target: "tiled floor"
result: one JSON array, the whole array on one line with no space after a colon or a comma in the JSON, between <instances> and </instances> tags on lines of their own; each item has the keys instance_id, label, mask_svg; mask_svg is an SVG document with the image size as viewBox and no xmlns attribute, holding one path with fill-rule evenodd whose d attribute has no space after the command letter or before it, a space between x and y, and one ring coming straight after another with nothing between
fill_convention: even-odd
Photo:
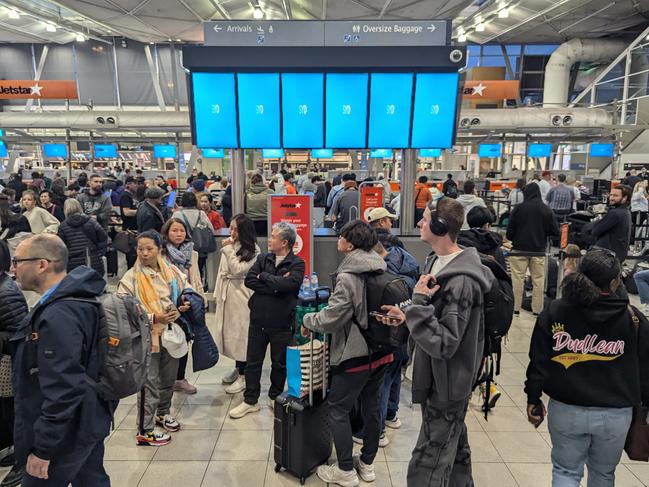
<instances>
[{"instance_id":1,"label":"tiled floor","mask_svg":"<svg viewBox=\"0 0 649 487\"><path fill-rule=\"evenodd\" d=\"M136 416L133 397L123 401L117 412L116 429L107 440L106 467L111 476L113 487L179 485L183 487L220 486L228 487L297 486L300 482L286 473L275 473L272 448L273 413L266 405L259 414L233 421L227 416L228 410L242 402L242 395L228 396L220 382L223 375L231 369L232 361L223 358L217 367L191 376L191 380L199 389L195 396L175 395L174 411L184 429L174 435L171 445L159 448L137 447L134 442ZM532 316L524 312L522 316L516 318L502 357L502 371L498 383L503 395L488 421L484 420L477 397L472 401L467 419L473 462L475 484L479 487L498 486L542 487L551 485L550 440L545 423L537 431L527 422L524 411L526 400L523 390L528 347L533 323ZM407 383L403 389L400 416L404 426L399 430L388 430L390 444L379 452L376 461L377 480L374 486L405 486L407 464L421 424L419 411L410 405L410 389ZM616 486L627 487L649 485L649 465L630 461L625 457L618 468ZM325 485L314 475L309 478L306 486ZM267 394L269 372L265 369L262 394Z\"/></svg>"}]
</instances>

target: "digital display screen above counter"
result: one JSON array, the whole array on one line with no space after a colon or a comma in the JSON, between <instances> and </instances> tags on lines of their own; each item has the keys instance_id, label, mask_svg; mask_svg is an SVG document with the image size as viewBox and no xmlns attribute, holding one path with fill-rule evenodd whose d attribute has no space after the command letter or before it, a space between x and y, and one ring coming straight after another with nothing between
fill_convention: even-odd
<instances>
[{"instance_id":1,"label":"digital display screen above counter","mask_svg":"<svg viewBox=\"0 0 649 487\"><path fill-rule=\"evenodd\" d=\"M323 148L324 136L323 126L324 122L324 75L320 73L283 73L282 78L282 112L283 134L283 148Z\"/></svg>"},{"instance_id":2,"label":"digital display screen above counter","mask_svg":"<svg viewBox=\"0 0 649 487\"><path fill-rule=\"evenodd\" d=\"M204 148L203 150L202 148L202 153L203 157L208 158L224 158L224 149Z\"/></svg>"},{"instance_id":3,"label":"digital display screen above counter","mask_svg":"<svg viewBox=\"0 0 649 487\"><path fill-rule=\"evenodd\" d=\"M459 73L417 73L416 78L414 107L412 129L411 148L452 148L455 131Z\"/></svg>"},{"instance_id":4,"label":"digital display screen above counter","mask_svg":"<svg viewBox=\"0 0 649 487\"><path fill-rule=\"evenodd\" d=\"M311 158L316 159L329 159L333 158L334 153L333 149L315 149L311 151Z\"/></svg>"},{"instance_id":5,"label":"digital display screen above counter","mask_svg":"<svg viewBox=\"0 0 649 487\"><path fill-rule=\"evenodd\" d=\"M68 154L67 148L66 144L43 144L42 148L43 150L44 157L49 158L66 158Z\"/></svg>"},{"instance_id":6,"label":"digital display screen above counter","mask_svg":"<svg viewBox=\"0 0 649 487\"><path fill-rule=\"evenodd\" d=\"M367 107L368 85L369 76L366 72L361 74L327 74L326 81L326 141L325 146L332 148L366 148Z\"/></svg>"},{"instance_id":7,"label":"digital display screen above counter","mask_svg":"<svg viewBox=\"0 0 649 487\"><path fill-rule=\"evenodd\" d=\"M611 143L594 143L590 144L589 151L589 157L613 157L614 153L614 145Z\"/></svg>"},{"instance_id":8,"label":"digital display screen above counter","mask_svg":"<svg viewBox=\"0 0 649 487\"><path fill-rule=\"evenodd\" d=\"M441 154L442 150L440 149L420 149L419 152L419 156L422 157L432 157L437 158L441 157Z\"/></svg>"},{"instance_id":9,"label":"digital display screen above counter","mask_svg":"<svg viewBox=\"0 0 649 487\"><path fill-rule=\"evenodd\" d=\"M235 75L231 73L192 73L193 91L193 111L195 119L196 146L200 148L222 147L229 148L234 148L238 147L236 119Z\"/></svg>"},{"instance_id":10,"label":"digital display screen above counter","mask_svg":"<svg viewBox=\"0 0 649 487\"><path fill-rule=\"evenodd\" d=\"M369 147L384 148L407 148L409 143L413 73L374 73L371 76L370 91L369 138L368 143Z\"/></svg>"},{"instance_id":11,"label":"digital display screen above counter","mask_svg":"<svg viewBox=\"0 0 649 487\"><path fill-rule=\"evenodd\" d=\"M115 144L94 144L93 149L95 158L117 158L117 148Z\"/></svg>"},{"instance_id":12,"label":"digital display screen above counter","mask_svg":"<svg viewBox=\"0 0 649 487\"><path fill-rule=\"evenodd\" d=\"M286 155L285 154L283 149L262 149L262 158L265 159L273 159L282 158Z\"/></svg>"},{"instance_id":13,"label":"digital display screen above counter","mask_svg":"<svg viewBox=\"0 0 649 487\"><path fill-rule=\"evenodd\" d=\"M237 78L237 86L240 148L281 148L280 133L280 112L279 73L262 73L248 74L238 73Z\"/></svg>"},{"instance_id":14,"label":"digital display screen above counter","mask_svg":"<svg viewBox=\"0 0 649 487\"><path fill-rule=\"evenodd\" d=\"M502 148L501 144L480 144L479 146L478 153L479 157L484 158L497 158L501 156Z\"/></svg>"},{"instance_id":15,"label":"digital display screen above counter","mask_svg":"<svg viewBox=\"0 0 649 487\"><path fill-rule=\"evenodd\" d=\"M177 158L177 150L175 145L153 145L153 158Z\"/></svg>"},{"instance_id":16,"label":"digital display screen above counter","mask_svg":"<svg viewBox=\"0 0 649 487\"><path fill-rule=\"evenodd\" d=\"M527 153L528 157L550 157L552 149L552 144L542 144L529 144L528 146Z\"/></svg>"},{"instance_id":17,"label":"digital display screen above counter","mask_svg":"<svg viewBox=\"0 0 649 487\"><path fill-rule=\"evenodd\" d=\"M4 157L3 158L8 156L8 151L6 145L3 143L5 142L0 141L0 157Z\"/></svg>"}]
</instances>

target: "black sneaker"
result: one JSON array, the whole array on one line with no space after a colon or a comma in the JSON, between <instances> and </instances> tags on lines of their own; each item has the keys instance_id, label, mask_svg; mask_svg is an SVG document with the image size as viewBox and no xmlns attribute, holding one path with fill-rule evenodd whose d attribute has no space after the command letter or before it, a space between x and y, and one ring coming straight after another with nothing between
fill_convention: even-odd
<instances>
[{"instance_id":1,"label":"black sneaker","mask_svg":"<svg viewBox=\"0 0 649 487\"><path fill-rule=\"evenodd\" d=\"M15 463L15 457L14 453L11 453L0 459L0 467L10 467L14 465Z\"/></svg>"},{"instance_id":2,"label":"black sneaker","mask_svg":"<svg viewBox=\"0 0 649 487\"><path fill-rule=\"evenodd\" d=\"M17 466L13 466L12 468L2 481L0 484L0 487L16 487L20 485L22 481L24 472L21 468Z\"/></svg>"}]
</instances>

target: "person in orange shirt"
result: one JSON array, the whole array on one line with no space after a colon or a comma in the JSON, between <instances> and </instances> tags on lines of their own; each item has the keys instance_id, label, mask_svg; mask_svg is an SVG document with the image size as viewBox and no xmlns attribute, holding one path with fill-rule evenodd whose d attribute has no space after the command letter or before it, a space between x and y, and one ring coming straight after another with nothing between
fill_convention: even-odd
<instances>
[{"instance_id":1,"label":"person in orange shirt","mask_svg":"<svg viewBox=\"0 0 649 487\"><path fill-rule=\"evenodd\" d=\"M422 219L424 211L427 206L428 202L432 199L432 195L429 189L428 185L428 181L427 177L422 175L418 178L418 182L415 186L415 220L414 225L417 226L417 223Z\"/></svg>"},{"instance_id":2,"label":"person in orange shirt","mask_svg":"<svg viewBox=\"0 0 649 487\"><path fill-rule=\"evenodd\" d=\"M286 190L288 195L293 195L297 194L296 188L294 186L291 181L293 179L293 175L294 174L290 173L285 176L285 184Z\"/></svg>"}]
</instances>

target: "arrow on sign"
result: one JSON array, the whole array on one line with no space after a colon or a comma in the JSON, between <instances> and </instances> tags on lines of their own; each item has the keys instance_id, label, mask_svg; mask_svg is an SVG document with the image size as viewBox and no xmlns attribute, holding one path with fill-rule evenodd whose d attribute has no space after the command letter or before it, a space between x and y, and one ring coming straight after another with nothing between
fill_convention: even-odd
<instances>
[{"instance_id":1,"label":"arrow on sign","mask_svg":"<svg viewBox=\"0 0 649 487\"><path fill-rule=\"evenodd\" d=\"M428 30L432 33L433 32L437 29L436 28L434 24L432 24L426 29Z\"/></svg>"},{"instance_id":2,"label":"arrow on sign","mask_svg":"<svg viewBox=\"0 0 649 487\"><path fill-rule=\"evenodd\" d=\"M220 25L215 25L213 29L216 32L218 32L222 30L222 27L218 26Z\"/></svg>"}]
</instances>

